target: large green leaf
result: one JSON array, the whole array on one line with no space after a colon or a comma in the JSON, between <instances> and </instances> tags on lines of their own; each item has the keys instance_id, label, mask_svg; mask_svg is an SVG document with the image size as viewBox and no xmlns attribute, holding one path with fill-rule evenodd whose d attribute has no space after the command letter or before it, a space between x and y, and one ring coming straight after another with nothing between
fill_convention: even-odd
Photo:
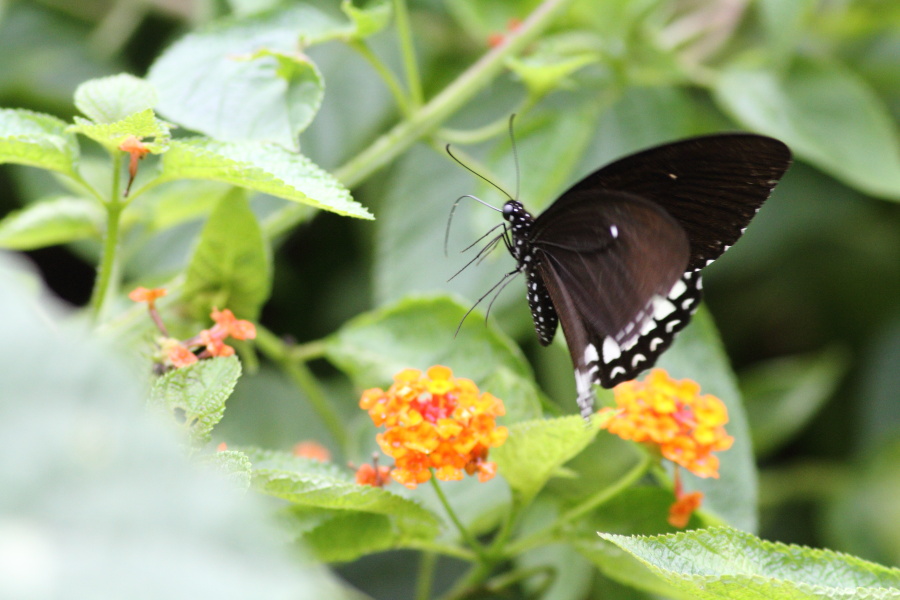
<instances>
[{"instance_id":1,"label":"large green leaf","mask_svg":"<svg viewBox=\"0 0 900 600\"><path fill-rule=\"evenodd\" d=\"M167 152L163 156L163 171L160 177L161 181L181 179L203 179L219 181L261 192L346 216L368 219L372 218L371 213L352 199L348 190L329 174L321 169L304 156L271 144L223 142L202 138L172 141Z\"/></svg>"},{"instance_id":2,"label":"large green leaf","mask_svg":"<svg viewBox=\"0 0 900 600\"><path fill-rule=\"evenodd\" d=\"M238 318L255 320L264 302L268 299L271 288L271 270L268 245L264 241L259 225L243 192L235 190L222 198L211 214L204 228L187 270L182 296L187 299L197 319L206 319L211 308L230 309Z\"/></svg>"},{"instance_id":3,"label":"large green leaf","mask_svg":"<svg viewBox=\"0 0 900 600\"><path fill-rule=\"evenodd\" d=\"M12 255L0 253L0 313L0 338L17 342L0 346L0 362L5 366L0 398L0 439L16 450L15 460L0 461L0 544L4 549L0 596L11 598L160 598L182 600L210 597L232 600L260 597L305 600L349 597L324 569L285 549L268 518L269 509L255 495L238 492L208 468L187 461L183 447L156 416L144 409L143 376L132 368L121 347L112 348L60 316L61 307L48 304L49 291L29 292L37 278L12 262Z\"/></svg>"},{"instance_id":4,"label":"large green leaf","mask_svg":"<svg viewBox=\"0 0 900 600\"><path fill-rule=\"evenodd\" d=\"M900 140L896 124L881 101L861 79L835 64L799 58L783 78L768 69L731 66L717 78L714 88L715 96L721 106L744 125L782 140L799 156L853 187L873 196L900 200Z\"/></svg>"},{"instance_id":5,"label":"large green leaf","mask_svg":"<svg viewBox=\"0 0 900 600\"><path fill-rule=\"evenodd\" d=\"M527 504L562 465L586 447L597 434L597 428L592 424L587 424L581 417L573 415L554 419L541 419L516 423L509 427L509 437L503 445L492 450L491 457L498 464L498 471L518 495L521 504Z\"/></svg>"},{"instance_id":6,"label":"large green leaf","mask_svg":"<svg viewBox=\"0 0 900 600\"><path fill-rule=\"evenodd\" d=\"M79 147L74 135L66 130L68 124L52 116L21 109L0 109L0 163L15 163L58 171L67 174L73 174L79 155Z\"/></svg>"},{"instance_id":7,"label":"large green leaf","mask_svg":"<svg viewBox=\"0 0 900 600\"><path fill-rule=\"evenodd\" d=\"M704 307L695 314L691 324L680 333L672 347L659 360L658 366L665 368L673 379L691 378L699 383L703 393L709 393L721 399L727 407L729 420L725 430L736 439L729 450L717 453L720 459L720 478L701 479L682 469L683 482L688 490L701 490L704 494L703 509L714 513L731 525L752 532L756 527L757 476L749 429L740 393L713 320Z\"/></svg>"},{"instance_id":8,"label":"large green leaf","mask_svg":"<svg viewBox=\"0 0 900 600\"><path fill-rule=\"evenodd\" d=\"M78 197L59 197L32 204L22 210L11 213L0 221L0 247L19 250L28 250L90 238L99 239L104 221L104 212L97 201Z\"/></svg>"},{"instance_id":9,"label":"large green leaf","mask_svg":"<svg viewBox=\"0 0 900 600\"><path fill-rule=\"evenodd\" d=\"M241 373L241 366L237 356L231 356L199 361L193 364L168 372L155 380L151 389L150 400L151 405L172 416L180 427L184 428L193 443L198 445L207 442L210 438L212 429L221 419L224 413L226 400L233 390Z\"/></svg>"},{"instance_id":10,"label":"large green leaf","mask_svg":"<svg viewBox=\"0 0 900 600\"><path fill-rule=\"evenodd\" d=\"M494 392L488 383L495 382L509 395L501 398L508 407L509 414L517 419L539 416L538 395L530 368L516 345L492 325L485 326L480 315L473 313L454 336L456 330L467 309L460 302L445 296L413 296L389 306L360 316L350 321L326 340L326 356L349 375L359 388L389 385L394 374L407 367L423 369L439 364L451 367L455 376L472 379L485 391Z\"/></svg>"},{"instance_id":11,"label":"large green leaf","mask_svg":"<svg viewBox=\"0 0 900 600\"><path fill-rule=\"evenodd\" d=\"M601 537L634 556L652 572L668 583L700 600L744 599L803 600L822 599L835 600L900 598L900 569L889 568L851 556L829 551L765 541L747 533L723 527L670 535L647 537L632 537L600 533Z\"/></svg>"},{"instance_id":12,"label":"large green leaf","mask_svg":"<svg viewBox=\"0 0 900 600\"><path fill-rule=\"evenodd\" d=\"M323 83L316 68L301 50L310 45L337 38L351 38L372 33L386 22L374 15L384 13L386 2L377 2L364 9L353 8L349 17L340 10L351 6L323 0L283 6L252 17L224 20L183 37L160 56L150 69L148 78L159 90L161 100L159 110L167 117L189 128L226 141L273 141L289 148L297 149L297 137L309 124L319 107L324 91Z\"/></svg>"},{"instance_id":13,"label":"large green leaf","mask_svg":"<svg viewBox=\"0 0 900 600\"><path fill-rule=\"evenodd\" d=\"M109 124L120 121L133 114L154 108L158 100L156 91L152 85L146 81L129 74L125 73L88 81L81 84L75 91L75 106L94 123Z\"/></svg>"},{"instance_id":14,"label":"large green leaf","mask_svg":"<svg viewBox=\"0 0 900 600\"><path fill-rule=\"evenodd\" d=\"M154 153L158 153L166 148L170 135L170 125L156 118L153 110L148 108L142 111L128 115L120 120L108 123L104 122L96 123L80 117L75 116L75 125L70 126L69 130L86 136L94 140L111 152L116 151L124 140L131 136L139 138L154 138L153 142L144 142L148 149Z\"/></svg>"}]
</instances>

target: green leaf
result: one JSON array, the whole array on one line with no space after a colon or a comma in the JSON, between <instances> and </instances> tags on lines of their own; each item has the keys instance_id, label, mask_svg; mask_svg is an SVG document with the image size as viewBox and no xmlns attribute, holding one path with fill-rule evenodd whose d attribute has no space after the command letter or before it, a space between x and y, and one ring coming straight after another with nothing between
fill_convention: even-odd
<instances>
[{"instance_id":1,"label":"green leaf","mask_svg":"<svg viewBox=\"0 0 900 600\"><path fill-rule=\"evenodd\" d=\"M77 197L59 197L34 203L23 209L9 214L0 221L0 248L20 250L30 250L90 238L99 239L104 223L104 211L96 201Z\"/></svg>"},{"instance_id":2,"label":"green leaf","mask_svg":"<svg viewBox=\"0 0 900 600\"><path fill-rule=\"evenodd\" d=\"M76 116L74 125L70 126L69 130L76 133L80 133L94 140L103 146L109 151L116 151L121 143L130 136L141 138L155 138L153 142L148 141L144 143L152 153L156 154L165 150L170 136L170 124L157 119L152 109L147 109L140 112L132 114L118 121L110 123L95 123Z\"/></svg>"},{"instance_id":3,"label":"green leaf","mask_svg":"<svg viewBox=\"0 0 900 600\"><path fill-rule=\"evenodd\" d=\"M75 174L75 165L78 159L80 150L74 135L66 130L68 124L52 116L21 109L0 109L0 163L15 163L53 170L70 175Z\"/></svg>"},{"instance_id":4,"label":"green leaf","mask_svg":"<svg viewBox=\"0 0 900 600\"><path fill-rule=\"evenodd\" d=\"M355 6L353 0L342 0L341 9L351 20L354 26L352 33L344 37L364 38L374 34L388 26L392 12L392 6L390 0L375 0L364 2L364 8Z\"/></svg>"},{"instance_id":5,"label":"green leaf","mask_svg":"<svg viewBox=\"0 0 900 600\"><path fill-rule=\"evenodd\" d=\"M347 8L353 20L348 20L334 0L321 0L285 6L248 18L226 19L183 37L162 54L150 69L148 77L160 92L160 112L168 118L191 129L225 141L271 141L296 150L298 134L307 126L321 103L322 82L316 69L302 51L306 47L333 39L349 39L374 32L384 22L382 1L364 9Z\"/></svg>"},{"instance_id":6,"label":"green leaf","mask_svg":"<svg viewBox=\"0 0 900 600\"><path fill-rule=\"evenodd\" d=\"M498 471L518 495L521 504L527 504L562 465L581 451L596 437L597 429L595 425L586 423L581 417L575 415L554 419L541 419L516 423L509 427L509 437L503 445L492 450L491 457L498 465Z\"/></svg>"},{"instance_id":7,"label":"green leaf","mask_svg":"<svg viewBox=\"0 0 900 600\"><path fill-rule=\"evenodd\" d=\"M454 333L468 308L447 296L412 296L386 307L354 318L326 340L326 357L351 377L358 388L385 386L391 382L394 374L407 367L423 369L439 364L451 367L455 376L472 379L484 391L494 392L487 384L492 380L500 384L507 397L500 396L511 415L535 415L537 394L530 367L517 346L492 325L484 326L481 316L473 313L454 337Z\"/></svg>"},{"instance_id":8,"label":"green leaf","mask_svg":"<svg viewBox=\"0 0 900 600\"><path fill-rule=\"evenodd\" d=\"M882 102L866 84L850 72L834 64L799 58L783 79L767 69L734 66L724 71L714 84L715 97L724 110L746 126L782 140L801 158L824 170L845 183L870 195L900 201L900 141L896 126Z\"/></svg>"},{"instance_id":9,"label":"green leaf","mask_svg":"<svg viewBox=\"0 0 900 600\"><path fill-rule=\"evenodd\" d=\"M765 541L747 533L723 527L676 534L650 537L632 537L600 533L601 537L634 556L652 572L668 583L700 600L742 599L825 599L834 600L900 598L900 571L836 552Z\"/></svg>"},{"instance_id":10,"label":"green leaf","mask_svg":"<svg viewBox=\"0 0 900 600\"><path fill-rule=\"evenodd\" d=\"M150 392L150 404L173 417L175 421L186 433L194 444L198 445L209 441L212 429L221 419L225 409L225 402L233 390L241 373L240 361L234 356L199 361L193 364L168 372L155 380Z\"/></svg>"},{"instance_id":11,"label":"green leaf","mask_svg":"<svg viewBox=\"0 0 900 600\"><path fill-rule=\"evenodd\" d=\"M87 81L77 87L74 98L76 107L93 122L100 124L111 124L123 120L135 113L144 112L155 107L158 101L157 92L153 85L147 81L126 73Z\"/></svg>"},{"instance_id":12,"label":"green leaf","mask_svg":"<svg viewBox=\"0 0 900 600\"><path fill-rule=\"evenodd\" d=\"M815 354L775 359L753 367L742 375L741 384L754 446L757 457L767 456L788 441L807 424L834 392L842 379L847 367L847 358L845 354L832 348Z\"/></svg>"},{"instance_id":13,"label":"green leaf","mask_svg":"<svg viewBox=\"0 0 900 600\"><path fill-rule=\"evenodd\" d=\"M199 320L207 319L211 308L230 309L238 318L256 320L263 304L268 299L271 289L271 269L268 246L265 241L258 223L243 192L239 190L234 190L223 197L211 214L202 232L186 272L182 296L188 300L194 317Z\"/></svg>"},{"instance_id":14,"label":"green leaf","mask_svg":"<svg viewBox=\"0 0 900 600\"><path fill-rule=\"evenodd\" d=\"M705 493L702 510L713 513L728 523L745 530L754 531L757 525L756 505L757 493L757 477L750 433L739 390L714 322L705 307L701 307L688 327L679 334L673 345L659 360L658 366L667 370L673 379L691 378L700 384L702 393L709 393L721 399L727 407L729 419L725 429L736 440L729 450L717 453L720 460L720 478L701 479L682 469L682 479L686 490L699 490Z\"/></svg>"},{"instance_id":15,"label":"green leaf","mask_svg":"<svg viewBox=\"0 0 900 600\"><path fill-rule=\"evenodd\" d=\"M181 179L203 179L219 181L301 203L346 216L368 219L372 218L371 213L351 198L348 190L329 174L318 167L303 155L290 152L275 145L252 143L221 142L204 138L195 138L186 140L175 140L170 143L168 151L163 155L163 173L159 176L162 181Z\"/></svg>"},{"instance_id":16,"label":"green leaf","mask_svg":"<svg viewBox=\"0 0 900 600\"><path fill-rule=\"evenodd\" d=\"M384 515L371 513L340 511L331 518L302 535L304 546L310 550L318 560L329 562L354 560L363 556L399 547L402 542L394 531L390 518Z\"/></svg>"},{"instance_id":17,"label":"green leaf","mask_svg":"<svg viewBox=\"0 0 900 600\"><path fill-rule=\"evenodd\" d=\"M203 461L224 476L224 478L232 483L236 489L245 490L249 488L251 481L251 477L252 465L247 455L242 452L233 450L221 450L203 457Z\"/></svg>"},{"instance_id":18,"label":"green leaf","mask_svg":"<svg viewBox=\"0 0 900 600\"><path fill-rule=\"evenodd\" d=\"M357 484L353 478L350 470L331 464L294 456L281 452L255 450L248 453L253 464L253 485L259 491L288 501L299 506L309 508L369 513L388 516L398 529L398 542L414 539L430 539L437 534L438 520L436 516L416 502L380 488Z\"/></svg>"}]
</instances>

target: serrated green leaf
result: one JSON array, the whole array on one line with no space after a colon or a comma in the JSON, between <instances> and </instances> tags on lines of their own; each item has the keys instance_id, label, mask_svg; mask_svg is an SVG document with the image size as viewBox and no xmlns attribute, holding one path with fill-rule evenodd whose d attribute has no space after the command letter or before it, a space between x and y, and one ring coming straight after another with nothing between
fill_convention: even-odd
<instances>
[{"instance_id":1,"label":"serrated green leaf","mask_svg":"<svg viewBox=\"0 0 900 600\"><path fill-rule=\"evenodd\" d=\"M725 70L715 83L714 92L719 104L740 122L754 129L783 140L797 155L849 185L871 195L900 201L900 141L896 126L886 108L864 81L837 65L799 58L784 79L767 69L735 66Z\"/></svg>"},{"instance_id":2,"label":"serrated green leaf","mask_svg":"<svg viewBox=\"0 0 900 600\"><path fill-rule=\"evenodd\" d=\"M252 466L248 456L242 452L233 450L221 450L203 457L203 462L209 465L221 474L238 489L245 490L250 487Z\"/></svg>"},{"instance_id":3,"label":"serrated green leaf","mask_svg":"<svg viewBox=\"0 0 900 600\"><path fill-rule=\"evenodd\" d=\"M130 136L141 138L155 138L152 142L148 140L145 144L152 153L156 154L165 150L170 136L170 124L157 119L152 109L147 109L140 112L131 114L119 121L108 123L94 123L80 117L75 116L75 124L69 127L70 131L84 135L96 141L110 151L116 150L123 141Z\"/></svg>"},{"instance_id":4,"label":"serrated green leaf","mask_svg":"<svg viewBox=\"0 0 900 600\"><path fill-rule=\"evenodd\" d=\"M327 339L325 350L327 358L349 375L360 389L390 384L394 374L407 367L423 369L439 364L451 367L455 376L472 379L484 391L494 392L488 385L492 380L498 383L507 397L501 397L510 415L522 416L536 414L538 394L529 365L513 342L492 325L485 326L480 315L473 313L456 335L455 331L468 308L448 296L431 296L412 296L381 309L356 317Z\"/></svg>"},{"instance_id":5,"label":"serrated green leaf","mask_svg":"<svg viewBox=\"0 0 900 600\"><path fill-rule=\"evenodd\" d=\"M734 444L728 451L716 453L720 460L719 478L700 478L683 469L681 474L685 489L702 491L704 495L702 510L711 512L730 524L752 532L757 527L757 475L749 430L741 396L715 324L705 307L701 307L688 327L679 334L673 345L659 360L658 366L667 370L673 379L689 378L699 383L703 393L709 393L721 399L727 408L729 419L725 429L734 439Z\"/></svg>"},{"instance_id":6,"label":"serrated green leaf","mask_svg":"<svg viewBox=\"0 0 900 600\"><path fill-rule=\"evenodd\" d=\"M225 402L233 390L241 373L241 366L237 357L231 356L199 361L191 365L170 371L155 380L150 393L150 404L173 417L178 426L182 428L194 444L201 444L209 441L212 429L221 419L225 409Z\"/></svg>"},{"instance_id":7,"label":"serrated green leaf","mask_svg":"<svg viewBox=\"0 0 900 600\"><path fill-rule=\"evenodd\" d=\"M597 426L586 424L581 417L573 415L554 419L541 419L516 423L509 427L509 437L504 444L492 450L491 457L498 465L498 471L517 494L522 504L527 504L563 464L583 450L597 436Z\"/></svg>"},{"instance_id":8,"label":"serrated green leaf","mask_svg":"<svg viewBox=\"0 0 900 600\"><path fill-rule=\"evenodd\" d=\"M263 304L268 299L271 289L271 269L269 251L256 218L243 191L233 190L220 200L207 221L186 271L182 296L187 299L194 317L199 320L208 318L211 308L230 309L238 318L256 320Z\"/></svg>"},{"instance_id":9,"label":"serrated green leaf","mask_svg":"<svg viewBox=\"0 0 900 600\"><path fill-rule=\"evenodd\" d=\"M0 248L19 250L30 250L90 238L99 238L104 222L104 212L96 200L74 197L60 197L37 202L21 210L11 213L0 221Z\"/></svg>"},{"instance_id":10,"label":"serrated green leaf","mask_svg":"<svg viewBox=\"0 0 900 600\"><path fill-rule=\"evenodd\" d=\"M752 435L754 450L758 458L766 456L781 446L806 425L835 390L847 369L847 357L834 348L808 355L784 357L756 365L741 375L741 385Z\"/></svg>"},{"instance_id":11,"label":"serrated green leaf","mask_svg":"<svg viewBox=\"0 0 900 600\"><path fill-rule=\"evenodd\" d=\"M76 107L93 122L99 124L112 124L123 120L135 113L144 112L155 107L158 101L157 92L153 85L145 80L126 73L87 81L77 87L74 98Z\"/></svg>"},{"instance_id":12,"label":"serrated green leaf","mask_svg":"<svg viewBox=\"0 0 900 600\"><path fill-rule=\"evenodd\" d=\"M900 598L900 569L890 568L836 552L765 541L747 533L724 527L651 537L633 537L600 533L601 537L634 556L655 574L674 587L699 599L724 599L745 600L761 598L790 600L823 599L835 600Z\"/></svg>"},{"instance_id":13,"label":"serrated green leaf","mask_svg":"<svg viewBox=\"0 0 900 600\"><path fill-rule=\"evenodd\" d=\"M348 190L329 174L318 167L303 155L290 152L276 145L247 142L221 142L204 138L194 138L187 140L173 140L163 158L163 172L160 177L163 181L179 179L203 179L220 181L330 211L345 216L372 219L371 213L352 199Z\"/></svg>"},{"instance_id":14,"label":"serrated green leaf","mask_svg":"<svg viewBox=\"0 0 900 600\"><path fill-rule=\"evenodd\" d=\"M284 6L248 18L226 19L183 37L162 54L150 69L148 77L160 92L160 112L175 122L220 140L233 141L272 141L289 148L296 148L298 136L318 109L321 88L315 94L297 93L307 88L308 80L302 80L299 89L296 81L280 76L281 60L293 56L299 63L309 60L297 50L335 38L349 39L375 30L380 12L374 9L354 9L353 20L349 20L333 0L321 0ZM262 47L267 52L257 54Z\"/></svg>"},{"instance_id":15,"label":"serrated green leaf","mask_svg":"<svg viewBox=\"0 0 900 600\"><path fill-rule=\"evenodd\" d=\"M74 174L80 150L74 135L66 130L68 124L52 116L21 109L0 109L0 163L13 163L53 170L67 174Z\"/></svg>"},{"instance_id":16,"label":"serrated green leaf","mask_svg":"<svg viewBox=\"0 0 900 600\"><path fill-rule=\"evenodd\" d=\"M360 512L345 512L334 516L302 536L305 546L320 560L328 562L350 561L366 555L395 548L401 543L392 526L391 519L385 515Z\"/></svg>"},{"instance_id":17,"label":"serrated green leaf","mask_svg":"<svg viewBox=\"0 0 900 600\"><path fill-rule=\"evenodd\" d=\"M402 497L384 489L356 484L349 469L338 469L335 465L272 451L257 452L256 457L265 457L265 460L254 460L253 485L259 491L291 502L301 507L332 510L362 512L388 516L398 526L399 540L432 538L437 534L439 520L434 514L415 501ZM255 455L251 453L251 461Z\"/></svg>"}]
</instances>

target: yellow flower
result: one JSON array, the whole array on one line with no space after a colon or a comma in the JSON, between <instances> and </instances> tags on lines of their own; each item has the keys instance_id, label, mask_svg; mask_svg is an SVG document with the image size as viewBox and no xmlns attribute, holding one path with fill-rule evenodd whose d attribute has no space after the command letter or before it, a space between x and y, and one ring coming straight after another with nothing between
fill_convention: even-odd
<instances>
[{"instance_id":1,"label":"yellow flower","mask_svg":"<svg viewBox=\"0 0 900 600\"><path fill-rule=\"evenodd\" d=\"M727 409L722 401L711 395L700 395L700 385L691 380L673 380L663 369L653 369L644 382L628 381L615 387L614 392L618 408L603 408L600 413L608 416L603 427L622 438L651 445L658 448L662 456L701 477L718 477L719 460L711 452L727 450L735 440L723 429L728 420Z\"/></svg>"},{"instance_id":2,"label":"yellow flower","mask_svg":"<svg viewBox=\"0 0 900 600\"><path fill-rule=\"evenodd\" d=\"M393 385L386 391L377 388L366 390L360 399L360 407L368 412L374 424L386 428L376 438L383 452L396 460L390 476L410 489L429 480L433 468L437 478L445 481L462 479L464 473L477 474L480 481L487 481L496 474L496 465L487 461L489 448L499 446L507 437L507 429L496 425L496 418L504 414L503 402L489 393L481 393L472 380L454 377L450 368L434 365L424 373L415 369L405 369L395 375Z\"/></svg>"}]
</instances>

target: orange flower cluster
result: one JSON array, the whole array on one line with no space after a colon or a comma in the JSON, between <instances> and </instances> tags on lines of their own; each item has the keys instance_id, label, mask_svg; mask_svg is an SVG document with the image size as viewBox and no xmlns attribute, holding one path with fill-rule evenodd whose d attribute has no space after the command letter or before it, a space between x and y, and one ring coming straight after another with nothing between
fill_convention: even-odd
<instances>
[{"instance_id":1,"label":"orange flower cluster","mask_svg":"<svg viewBox=\"0 0 900 600\"><path fill-rule=\"evenodd\" d=\"M724 426L728 419L727 410L722 401L711 395L701 395L699 385L690 379L675 381L662 369L654 369L644 382L628 381L613 388L618 408L604 408L599 412L609 416L603 427L622 438L657 446L664 457L702 477L718 477L719 459L711 453L730 449L734 439L726 433Z\"/></svg>"},{"instance_id":2,"label":"orange flower cluster","mask_svg":"<svg viewBox=\"0 0 900 600\"><path fill-rule=\"evenodd\" d=\"M312 459L321 462L327 462L331 460L331 453L327 448L317 442L309 440L299 442L293 446L292 452L294 456Z\"/></svg>"},{"instance_id":3,"label":"orange flower cluster","mask_svg":"<svg viewBox=\"0 0 900 600\"><path fill-rule=\"evenodd\" d=\"M164 337L160 344L164 358L159 359L168 367L180 368L206 358L218 356L232 356L235 352L234 348L223 342L229 337L240 340L253 339L256 335L255 326L250 321L238 319L228 308L221 311L214 307L211 316L215 323L211 328L202 330L199 334L187 340L181 341L170 337L155 306L155 301L168 292L163 288L149 289L138 287L129 294L130 299L136 302L146 302L152 319Z\"/></svg>"},{"instance_id":4,"label":"orange flower cluster","mask_svg":"<svg viewBox=\"0 0 900 600\"><path fill-rule=\"evenodd\" d=\"M396 460L390 476L410 489L428 481L434 468L436 478L445 481L462 479L464 472L473 475L477 473L480 481L487 481L496 475L496 464L486 461L489 448L501 445L507 438L507 428L496 425L496 418L504 414L503 402L487 392L481 393L472 380L453 377L450 368L433 365L425 374L415 369L406 369L394 376L394 384L386 391L377 388L365 390L360 401L360 407L368 412L376 426L383 426L387 429L376 437L383 452Z\"/></svg>"}]
</instances>

